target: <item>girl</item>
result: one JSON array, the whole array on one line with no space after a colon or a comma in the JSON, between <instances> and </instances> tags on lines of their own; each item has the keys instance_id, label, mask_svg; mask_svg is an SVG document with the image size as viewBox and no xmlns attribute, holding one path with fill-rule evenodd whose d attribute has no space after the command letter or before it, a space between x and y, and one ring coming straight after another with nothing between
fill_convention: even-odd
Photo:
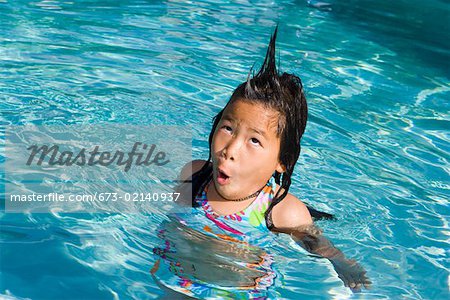
<instances>
[{"instance_id":1,"label":"girl","mask_svg":"<svg viewBox=\"0 0 450 300\"><path fill-rule=\"evenodd\" d=\"M368 287L370 283L363 268L353 260L349 260L325 238L313 224L313 218L333 218L328 214L320 212L308 207L296 197L289 193L294 168L300 153L300 140L305 130L307 119L307 105L300 77L287 73L279 74L276 69L275 60L275 44L277 28L271 38L263 66L254 77L239 85L222 111L215 117L209 138L210 154L207 161L196 160L186 166L181 173L181 179L192 185L192 205L211 221L214 226L222 231L222 237L239 238L247 243L256 230L290 234L292 238L310 252L329 259L345 285L356 291L363 286Z\"/></svg>"}]
</instances>

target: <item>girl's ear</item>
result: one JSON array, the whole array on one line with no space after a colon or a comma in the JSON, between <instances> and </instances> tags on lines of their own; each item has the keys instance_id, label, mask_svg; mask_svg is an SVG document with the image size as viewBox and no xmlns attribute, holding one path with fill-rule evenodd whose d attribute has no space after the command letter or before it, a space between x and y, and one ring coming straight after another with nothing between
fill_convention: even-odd
<instances>
[{"instance_id":1,"label":"girl's ear","mask_svg":"<svg viewBox=\"0 0 450 300\"><path fill-rule=\"evenodd\" d=\"M286 170L285 166L281 163L279 161L277 164L276 171L281 174L282 172L283 174Z\"/></svg>"}]
</instances>

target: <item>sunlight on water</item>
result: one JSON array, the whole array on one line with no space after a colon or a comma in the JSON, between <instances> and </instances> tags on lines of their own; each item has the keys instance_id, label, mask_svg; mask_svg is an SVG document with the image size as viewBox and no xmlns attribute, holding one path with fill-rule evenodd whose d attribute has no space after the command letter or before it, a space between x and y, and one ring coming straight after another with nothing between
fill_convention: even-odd
<instances>
[{"instance_id":1,"label":"sunlight on water","mask_svg":"<svg viewBox=\"0 0 450 300\"><path fill-rule=\"evenodd\" d=\"M446 299L449 295L449 182L450 164L449 133L450 89L449 74L448 25L443 22L449 14L448 3L436 0L425 3L416 1L324 1L241 1L234 3L211 1L186 2L133 0L113 2L84 0L80 1L0 1L0 128L4 133L8 126L55 124L63 126L109 122L126 126L168 125L189 126L193 130L192 157L206 159L208 155L208 138L212 118L227 101L234 88L246 78L251 66L261 64L271 31L279 24L278 48L281 70L298 74L303 80L309 107L309 120L291 191L313 207L335 214L338 220L318 222L328 238L348 256L361 261L373 283L372 289L356 294L345 288L328 261L310 256L287 236L271 234L255 235L249 249L200 233L208 221L190 214L189 229L160 213L150 214L69 214L58 211L46 214L1 214L2 282L0 293L2 298L61 299L70 294L73 299L174 298L176 289L183 293L166 272L158 281L150 274L159 256L153 252L164 245L164 238L172 239L182 253L205 268L202 279L209 287L209 293L226 297L247 297L248 292L234 288L257 278L267 279L257 292L269 298L300 299ZM261 257L270 257L270 264L261 266L254 262ZM210 266L219 263L231 274L224 274ZM0 161L5 164L5 147L1 144ZM170 229L163 238L158 234L163 228ZM22 181L9 182L27 187Z\"/></svg>"}]
</instances>

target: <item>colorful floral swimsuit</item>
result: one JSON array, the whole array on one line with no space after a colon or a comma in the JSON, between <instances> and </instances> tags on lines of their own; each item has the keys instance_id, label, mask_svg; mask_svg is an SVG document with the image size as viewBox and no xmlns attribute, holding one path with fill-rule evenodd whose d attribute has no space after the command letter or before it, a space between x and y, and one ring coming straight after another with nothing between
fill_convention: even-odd
<instances>
[{"instance_id":1,"label":"colorful floral swimsuit","mask_svg":"<svg viewBox=\"0 0 450 300\"><path fill-rule=\"evenodd\" d=\"M271 286L276 275L271 268L272 256L262 249L271 242L264 215L273 198L276 187L275 180L272 176L254 201L246 208L239 212L222 216L213 211L207 200L207 189L211 182L207 184L201 194L194 199L197 208L193 208L193 213L190 217L201 221L202 225L191 228L187 226L196 222L186 220L186 216L174 216L179 222L177 226L178 233L174 235L168 232L173 229L174 225L169 226L169 230L163 228L159 233L159 237L164 240L164 247L154 248L153 252L161 258L157 260L151 272L157 283L176 291L192 296L202 298L221 298L266 299L268 295L267 289ZM247 251L255 255L256 259L244 260L243 272L250 270L259 276L251 276L253 283L247 286L237 286L226 287L215 284L211 284L204 280L200 280L196 274L202 266L191 264L189 259L181 256L185 248L192 244L195 249L198 235L200 238L199 246L209 243L213 245L226 243L231 247ZM233 257L228 258L226 253L222 256L213 256L217 254L206 250L199 254L205 256L205 260L212 259L213 261L218 257L224 258L223 265L227 262L233 263ZM227 272L226 268L217 267L221 262L212 262L216 266L210 268L218 268L214 273ZM177 237L182 235L189 240L186 244ZM233 273L227 273L231 278ZM205 220L205 215L210 221Z\"/></svg>"},{"instance_id":2,"label":"colorful floral swimsuit","mask_svg":"<svg viewBox=\"0 0 450 300\"><path fill-rule=\"evenodd\" d=\"M267 231L267 228L265 220L265 213L271 203L276 189L276 185L274 177L271 178L264 187L256 198L248 207L241 211L233 214L221 216L214 212L209 204L206 196L207 194L207 189L211 182L207 186L200 196L195 199L196 203L200 205L204 211L206 217L215 223L220 228L225 231L238 235L244 235L244 233L235 228L240 227L238 223L245 222L260 230Z\"/></svg>"}]
</instances>

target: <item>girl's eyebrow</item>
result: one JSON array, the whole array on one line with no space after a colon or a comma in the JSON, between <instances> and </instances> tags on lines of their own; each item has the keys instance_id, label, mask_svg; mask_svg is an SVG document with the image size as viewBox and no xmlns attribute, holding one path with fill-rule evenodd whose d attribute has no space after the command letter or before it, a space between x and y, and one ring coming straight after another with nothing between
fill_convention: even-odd
<instances>
[{"instance_id":1,"label":"girl's eyebrow","mask_svg":"<svg viewBox=\"0 0 450 300\"><path fill-rule=\"evenodd\" d=\"M253 128L248 128L252 131L264 137L265 138L267 138L267 132L263 130L258 128L252 127ZM233 117L229 115L224 115L221 120L233 122L235 121Z\"/></svg>"},{"instance_id":2,"label":"girl's eyebrow","mask_svg":"<svg viewBox=\"0 0 450 300\"><path fill-rule=\"evenodd\" d=\"M250 128L250 130L266 138L267 138L267 135L266 131L256 128Z\"/></svg>"},{"instance_id":3,"label":"girl's eyebrow","mask_svg":"<svg viewBox=\"0 0 450 300\"><path fill-rule=\"evenodd\" d=\"M224 120L229 121L234 121L234 119L229 115L225 115L221 118Z\"/></svg>"}]
</instances>

